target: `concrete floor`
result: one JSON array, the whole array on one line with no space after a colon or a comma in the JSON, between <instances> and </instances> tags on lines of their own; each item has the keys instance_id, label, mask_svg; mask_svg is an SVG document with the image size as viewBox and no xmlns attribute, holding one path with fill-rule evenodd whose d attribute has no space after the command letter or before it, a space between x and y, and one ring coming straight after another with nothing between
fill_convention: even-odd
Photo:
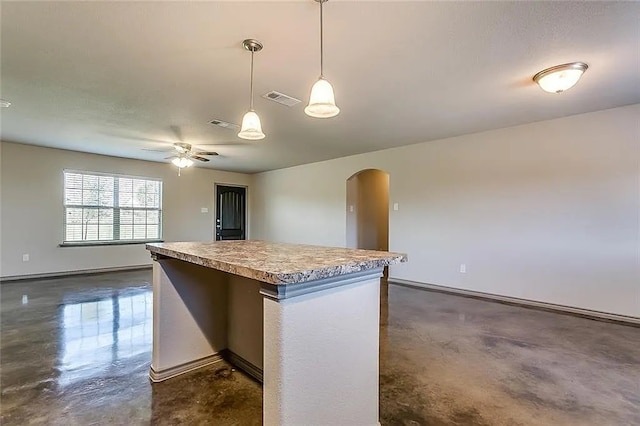
<instances>
[{"instance_id":1,"label":"concrete floor","mask_svg":"<svg viewBox=\"0 0 640 426\"><path fill-rule=\"evenodd\" d=\"M640 328L603 322L392 285L383 287L381 338L380 407L382 425L640 425ZM219 364L152 386L147 377L151 347L151 272L146 270L5 284L1 285L1 424L6 425L47 424L187 424L248 425L261 423L261 386L229 365Z\"/></svg>"}]
</instances>

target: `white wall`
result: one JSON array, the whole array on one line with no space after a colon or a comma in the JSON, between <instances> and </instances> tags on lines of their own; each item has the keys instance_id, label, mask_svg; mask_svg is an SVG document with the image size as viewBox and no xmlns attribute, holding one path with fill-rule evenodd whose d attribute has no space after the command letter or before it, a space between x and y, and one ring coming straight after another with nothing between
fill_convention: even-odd
<instances>
[{"instance_id":1,"label":"white wall","mask_svg":"<svg viewBox=\"0 0 640 426\"><path fill-rule=\"evenodd\" d=\"M60 272L144 265L151 264L151 259L143 244L116 246L82 247L58 247L63 238L63 169L71 169L161 178L163 182L163 240L168 241L207 241L213 239L214 207L214 183L249 185L250 175L199 168L183 169L182 176L178 177L176 168L169 164L141 161L32 146L3 142L0 144L1 156L0 214L1 222L0 276L7 277ZM22 256L25 252L30 255L30 262L22 262ZM201 207L208 207L209 213L201 213Z\"/></svg>"},{"instance_id":2,"label":"white wall","mask_svg":"<svg viewBox=\"0 0 640 426\"><path fill-rule=\"evenodd\" d=\"M390 173L390 204L399 203L399 211L390 211L390 249L409 253L409 263L391 268L390 277L640 317L640 276L638 257L640 243L639 214L640 104L408 146L253 175L252 237L266 240L338 246L344 246L346 241L346 180L361 169L376 168ZM459 273L460 263L467 264L467 274Z\"/></svg>"}]
</instances>

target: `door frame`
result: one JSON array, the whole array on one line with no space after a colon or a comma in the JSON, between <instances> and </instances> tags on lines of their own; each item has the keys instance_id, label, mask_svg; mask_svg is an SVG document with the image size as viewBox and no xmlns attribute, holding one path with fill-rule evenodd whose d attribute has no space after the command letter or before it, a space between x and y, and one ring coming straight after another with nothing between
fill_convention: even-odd
<instances>
[{"instance_id":1,"label":"door frame","mask_svg":"<svg viewBox=\"0 0 640 426\"><path fill-rule=\"evenodd\" d=\"M245 240L250 240L250 234L250 190L249 185L245 185L234 183L230 183L220 182L214 181L213 194L212 236L212 241L216 241L216 229L217 207L217 190L218 186L236 187L245 189L245 228Z\"/></svg>"}]
</instances>

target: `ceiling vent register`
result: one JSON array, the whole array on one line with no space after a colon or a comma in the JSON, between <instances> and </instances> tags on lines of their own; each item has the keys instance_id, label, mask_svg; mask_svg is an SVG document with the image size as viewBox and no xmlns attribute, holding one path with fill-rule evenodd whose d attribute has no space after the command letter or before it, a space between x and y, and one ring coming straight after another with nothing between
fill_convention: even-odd
<instances>
[{"instance_id":1,"label":"ceiling vent register","mask_svg":"<svg viewBox=\"0 0 640 426\"><path fill-rule=\"evenodd\" d=\"M232 129L238 129L241 127L237 124L228 122L222 120L214 119L209 122L209 123L223 128Z\"/></svg>"},{"instance_id":2,"label":"ceiling vent register","mask_svg":"<svg viewBox=\"0 0 640 426\"><path fill-rule=\"evenodd\" d=\"M271 91L261 96L264 98L286 106L291 107L296 105L302 101L300 100L276 91Z\"/></svg>"}]
</instances>

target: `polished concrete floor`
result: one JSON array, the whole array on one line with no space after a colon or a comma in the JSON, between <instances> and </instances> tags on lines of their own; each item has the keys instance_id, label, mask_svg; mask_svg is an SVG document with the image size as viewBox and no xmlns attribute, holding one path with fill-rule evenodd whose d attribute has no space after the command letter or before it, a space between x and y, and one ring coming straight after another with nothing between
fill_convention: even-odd
<instances>
[{"instance_id":1,"label":"polished concrete floor","mask_svg":"<svg viewBox=\"0 0 640 426\"><path fill-rule=\"evenodd\" d=\"M640 425L640 328L603 322L392 285L383 285L381 339L380 412L382 425ZM151 347L151 272L147 270L58 279L5 283L0 286L1 314L1 424L6 425L49 424L71 425L122 424L252 425L261 423L261 386L229 365L219 364L152 386L147 377Z\"/></svg>"}]
</instances>

